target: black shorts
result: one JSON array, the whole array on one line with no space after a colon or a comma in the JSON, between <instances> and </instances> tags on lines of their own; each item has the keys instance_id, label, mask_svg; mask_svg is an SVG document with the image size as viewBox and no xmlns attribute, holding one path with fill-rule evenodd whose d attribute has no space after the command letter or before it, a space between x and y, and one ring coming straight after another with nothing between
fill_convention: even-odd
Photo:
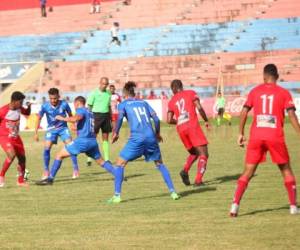
<instances>
[{"instance_id":1,"label":"black shorts","mask_svg":"<svg viewBox=\"0 0 300 250\"><path fill-rule=\"evenodd\" d=\"M224 114L225 109L223 108L219 108L218 111L218 115L221 116Z\"/></svg>"},{"instance_id":2,"label":"black shorts","mask_svg":"<svg viewBox=\"0 0 300 250\"><path fill-rule=\"evenodd\" d=\"M94 113L94 128L95 134L98 134L101 128L102 133L108 133L112 132L111 117L110 113Z\"/></svg>"}]
</instances>

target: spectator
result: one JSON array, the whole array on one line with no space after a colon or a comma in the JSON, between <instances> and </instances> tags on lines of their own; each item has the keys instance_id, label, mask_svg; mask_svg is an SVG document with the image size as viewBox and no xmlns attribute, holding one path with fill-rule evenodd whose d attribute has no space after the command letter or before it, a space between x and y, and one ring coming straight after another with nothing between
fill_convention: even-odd
<instances>
[{"instance_id":1,"label":"spectator","mask_svg":"<svg viewBox=\"0 0 300 250\"><path fill-rule=\"evenodd\" d=\"M90 14L99 13L100 13L100 0L92 0L90 12Z\"/></svg>"},{"instance_id":2,"label":"spectator","mask_svg":"<svg viewBox=\"0 0 300 250\"><path fill-rule=\"evenodd\" d=\"M40 0L41 12L41 16L43 17L47 17L46 6L47 0Z\"/></svg>"},{"instance_id":3,"label":"spectator","mask_svg":"<svg viewBox=\"0 0 300 250\"><path fill-rule=\"evenodd\" d=\"M112 39L110 43L110 45L113 43L115 43L119 46L121 46L121 41L120 41L118 36L119 32L119 24L118 22L114 22L112 27L111 30L111 35Z\"/></svg>"},{"instance_id":4,"label":"spectator","mask_svg":"<svg viewBox=\"0 0 300 250\"><path fill-rule=\"evenodd\" d=\"M151 90L150 93L147 98L149 100L158 99L156 95L155 95L153 90Z\"/></svg>"},{"instance_id":5,"label":"spectator","mask_svg":"<svg viewBox=\"0 0 300 250\"><path fill-rule=\"evenodd\" d=\"M125 5L131 5L131 0L124 0L123 3Z\"/></svg>"},{"instance_id":6,"label":"spectator","mask_svg":"<svg viewBox=\"0 0 300 250\"><path fill-rule=\"evenodd\" d=\"M165 93L164 91L161 91L160 99L163 100L167 100L168 98L168 97Z\"/></svg>"}]
</instances>

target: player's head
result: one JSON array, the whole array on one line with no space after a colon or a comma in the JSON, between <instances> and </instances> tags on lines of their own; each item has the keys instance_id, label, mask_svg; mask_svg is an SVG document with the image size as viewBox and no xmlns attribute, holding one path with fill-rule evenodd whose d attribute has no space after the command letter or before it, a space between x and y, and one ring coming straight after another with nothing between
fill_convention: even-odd
<instances>
[{"instance_id":1,"label":"player's head","mask_svg":"<svg viewBox=\"0 0 300 250\"><path fill-rule=\"evenodd\" d=\"M220 97L222 97L222 93L220 92L218 92L217 96Z\"/></svg>"},{"instance_id":2,"label":"player's head","mask_svg":"<svg viewBox=\"0 0 300 250\"><path fill-rule=\"evenodd\" d=\"M171 84L171 89L174 94L183 90L183 85L181 80L176 79L172 81Z\"/></svg>"},{"instance_id":3,"label":"player's head","mask_svg":"<svg viewBox=\"0 0 300 250\"><path fill-rule=\"evenodd\" d=\"M278 71L276 65L272 64L267 64L264 68L263 75L265 84L266 83L274 83L278 80L279 76Z\"/></svg>"},{"instance_id":4,"label":"player's head","mask_svg":"<svg viewBox=\"0 0 300 250\"><path fill-rule=\"evenodd\" d=\"M20 109L22 107L24 99L25 99L25 95L22 92L16 91L12 93L11 98L11 107L14 109Z\"/></svg>"},{"instance_id":5,"label":"player's head","mask_svg":"<svg viewBox=\"0 0 300 250\"><path fill-rule=\"evenodd\" d=\"M106 91L107 88L109 84L109 79L106 77L102 77L100 80L99 86L100 85L99 87L101 91Z\"/></svg>"},{"instance_id":6,"label":"player's head","mask_svg":"<svg viewBox=\"0 0 300 250\"><path fill-rule=\"evenodd\" d=\"M123 94L125 98L131 97L135 97L135 93L136 83L132 81L130 81L126 83L123 89Z\"/></svg>"},{"instance_id":7,"label":"player's head","mask_svg":"<svg viewBox=\"0 0 300 250\"><path fill-rule=\"evenodd\" d=\"M51 105L53 106L57 106L59 102L60 97L59 92L60 91L56 88L51 88L48 90L49 100Z\"/></svg>"},{"instance_id":8,"label":"player's head","mask_svg":"<svg viewBox=\"0 0 300 250\"><path fill-rule=\"evenodd\" d=\"M75 109L76 109L80 107L84 107L86 103L86 99L82 96L77 96L74 100L74 105Z\"/></svg>"},{"instance_id":9,"label":"player's head","mask_svg":"<svg viewBox=\"0 0 300 250\"><path fill-rule=\"evenodd\" d=\"M111 94L115 94L115 89L116 91L115 85L110 85L109 87Z\"/></svg>"}]
</instances>

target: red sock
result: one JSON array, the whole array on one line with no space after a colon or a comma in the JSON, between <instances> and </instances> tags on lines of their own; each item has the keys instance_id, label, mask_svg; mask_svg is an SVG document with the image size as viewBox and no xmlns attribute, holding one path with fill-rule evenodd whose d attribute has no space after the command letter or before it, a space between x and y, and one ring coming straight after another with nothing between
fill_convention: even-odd
<instances>
[{"instance_id":1,"label":"red sock","mask_svg":"<svg viewBox=\"0 0 300 250\"><path fill-rule=\"evenodd\" d=\"M4 177L12 162L11 159L7 158L6 158L3 164L0 174L1 177Z\"/></svg>"},{"instance_id":2,"label":"red sock","mask_svg":"<svg viewBox=\"0 0 300 250\"><path fill-rule=\"evenodd\" d=\"M193 163L197 160L198 157L199 156L190 154L187 158L186 162L184 166L184 170L187 174L188 173Z\"/></svg>"},{"instance_id":3,"label":"red sock","mask_svg":"<svg viewBox=\"0 0 300 250\"><path fill-rule=\"evenodd\" d=\"M296 181L295 177L291 175L292 176L286 176L284 180L286 189L288 193L288 197L289 199L290 205L297 205L297 200L296 202L297 197L296 186Z\"/></svg>"},{"instance_id":4,"label":"red sock","mask_svg":"<svg viewBox=\"0 0 300 250\"><path fill-rule=\"evenodd\" d=\"M249 180L247 176L242 176L238 179L237 184L237 186L234 197L233 202L234 203L238 204L239 206L240 202L240 201L248 185Z\"/></svg>"},{"instance_id":5,"label":"red sock","mask_svg":"<svg viewBox=\"0 0 300 250\"><path fill-rule=\"evenodd\" d=\"M25 168L25 164L19 164L18 167L18 174L19 172L18 177L18 181L19 183L23 183L24 181Z\"/></svg>"},{"instance_id":6,"label":"red sock","mask_svg":"<svg viewBox=\"0 0 300 250\"><path fill-rule=\"evenodd\" d=\"M202 155L201 155L198 162L197 169L197 173L195 181L196 184L197 182L197 184L202 182L203 177L206 170L207 161L207 157Z\"/></svg>"}]
</instances>

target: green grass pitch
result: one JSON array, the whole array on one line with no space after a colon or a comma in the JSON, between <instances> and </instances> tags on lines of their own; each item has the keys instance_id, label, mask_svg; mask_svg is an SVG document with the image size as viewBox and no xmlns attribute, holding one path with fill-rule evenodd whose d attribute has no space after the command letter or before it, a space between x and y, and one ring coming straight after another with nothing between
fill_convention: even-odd
<instances>
[{"instance_id":1,"label":"green grass pitch","mask_svg":"<svg viewBox=\"0 0 300 250\"><path fill-rule=\"evenodd\" d=\"M161 147L165 164L169 167L176 188L183 198L177 201L171 200L159 172L154 168L153 164L138 160L129 164L126 169L127 182L123 185L122 203L117 205L108 205L105 201L113 195L113 178L102 169L94 164L89 168L85 166L85 156L79 156L81 174L79 179L71 180L72 168L70 159L65 160L53 186L42 187L34 185L34 181L38 180L42 173L42 156L43 146L42 142L33 142L33 132L22 133L27 151L27 165L30 172L30 189L24 189L16 187L16 164L12 165L7 174L6 186L0 190L0 249L202 249L286 249L300 249L300 216L289 216L287 196L280 173L270 160L258 168L257 174L250 184L241 205L239 218L229 218L228 213L235 188L236 180L243 169L244 150L236 146L237 126L215 128L208 133L210 158L205 178L205 185L197 188L185 187L181 182L179 174L187 155L176 133L175 127L163 126L162 133L165 140ZM285 129L294 171L300 183L300 139L288 124ZM114 162L128 135L128 130L123 128L120 141L111 147L111 157ZM196 164L191 168L191 180L193 180L196 169ZM63 146L60 144L52 150L52 161L56 151ZM5 157L2 150L0 156L1 165Z\"/></svg>"}]
</instances>

